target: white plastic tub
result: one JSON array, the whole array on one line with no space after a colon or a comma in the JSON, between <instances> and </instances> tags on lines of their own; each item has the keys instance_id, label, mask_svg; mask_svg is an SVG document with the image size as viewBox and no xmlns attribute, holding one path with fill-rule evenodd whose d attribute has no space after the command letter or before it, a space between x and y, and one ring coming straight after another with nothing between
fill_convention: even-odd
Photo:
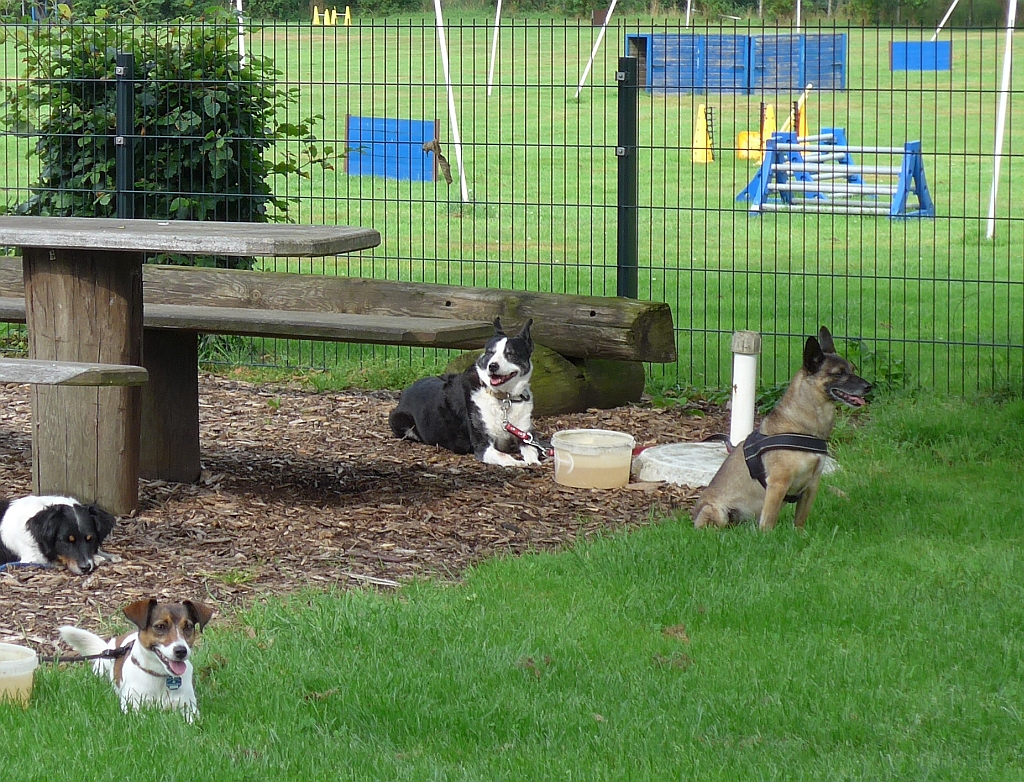
<instances>
[{"instance_id":1,"label":"white plastic tub","mask_svg":"<svg viewBox=\"0 0 1024 782\"><path fill-rule=\"evenodd\" d=\"M633 447L636 442L631 435L617 431L594 429L575 429L556 432L551 441L554 452L555 481L562 485L580 488L613 488L625 486L629 481Z\"/></svg>"},{"instance_id":2,"label":"white plastic tub","mask_svg":"<svg viewBox=\"0 0 1024 782\"><path fill-rule=\"evenodd\" d=\"M38 660L35 651L29 648L12 644L0 643L0 701L9 700L27 707L29 700L33 683L35 669L38 665Z\"/></svg>"}]
</instances>

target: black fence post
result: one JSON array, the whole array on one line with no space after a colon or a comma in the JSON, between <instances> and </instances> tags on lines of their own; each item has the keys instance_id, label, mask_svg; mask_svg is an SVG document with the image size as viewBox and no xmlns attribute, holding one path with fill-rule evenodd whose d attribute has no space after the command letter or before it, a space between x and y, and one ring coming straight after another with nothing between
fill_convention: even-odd
<instances>
[{"instance_id":1,"label":"black fence post","mask_svg":"<svg viewBox=\"0 0 1024 782\"><path fill-rule=\"evenodd\" d=\"M118 53L116 57L115 71L116 77L115 108L115 169L116 213L118 218L127 219L134 218L135 177L134 168L134 59L133 53Z\"/></svg>"},{"instance_id":2,"label":"black fence post","mask_svg":"<svg viewBox=\"0 0 1024 782\"><path fill-rule=\"evenodd\" d=\"M638 188L637 134L639 93L638 82L638 60L634 57L620 57L618 70L615 76L618 87L617 95L618 111L618 137L616 149L618 160L617 227L617 295L621 297L637 298L638 294Z\"/></svg>"}]
</instances>

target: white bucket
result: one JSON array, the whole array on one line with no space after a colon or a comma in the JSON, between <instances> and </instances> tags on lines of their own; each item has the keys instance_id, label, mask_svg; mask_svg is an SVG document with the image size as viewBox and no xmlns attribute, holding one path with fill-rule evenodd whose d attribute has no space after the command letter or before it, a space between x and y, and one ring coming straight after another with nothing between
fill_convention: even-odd
<instances>
[{"instance_id":1,"label":"white bucket","mask_svg":"<svg viewBox=\"0 0 1024 782\"><path fill-rule=\"evenodd\" d=\"M0 643L0 701L9 700L27 707L33 684L34 671L38 665L38 660L35 651L26 647L4 643Z\"/></svg>"},{"instance_id":2,"label":"white bucket","mask_svg":"<svg viewBox=\"0 0 1024 782\"><path fill-rule=\"evenodd\" d=\"M636 442L631 435L617 431L594 429L575 429L556 432L551 440L554 453L555 481L562 485L580 488L613 488L625 486L629 480L633 448Z\"/></svg>"}]
</instances>

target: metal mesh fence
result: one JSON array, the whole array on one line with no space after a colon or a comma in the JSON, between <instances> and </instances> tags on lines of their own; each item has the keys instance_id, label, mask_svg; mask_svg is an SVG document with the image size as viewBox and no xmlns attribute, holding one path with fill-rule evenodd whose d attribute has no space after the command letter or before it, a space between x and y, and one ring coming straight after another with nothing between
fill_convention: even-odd
<instances>
[{"instance_id":1,"label":"metal mesh fence","mask_svg":"<svg viewBox=\"0 0 1024 782\"><path fill-rule=\"evenodd\" d=\"M343 25L246 25L244 42L251 65L262 58L278 72L260 72L259 86L278 91L276 118L303 131L265 145L266 160L301 162L301 174L267 174L272 195L290 206L264 202L269 216L301 222L373 226L384 236L379 249L349 256L288 262L256 258L257 268L611 296L617 293L617 114L619 57L637 58L641 93L637 115L638 295L672 305L680 359L649 371L663 382L704 387L729 384L731 332L745 328L763 334L762 384L781 384L796 370L803 340L825 323L871 379L893 386L921 385L955 393L1020 387L1024 361L1024 214L1013 205L1024 187L1018 131L1024 121L1020 71L1011 83L992 239L987 236L1005 31L946 29L932 45L931 30L840 27L807 28L693 27L641 19L613 19L587 71L601 29L578 21L507 19L496 30L488 20L446 21L447 75L432 19L386 19ZM880 170L903 165L903 154L875 151L921 141L920 160L935 215L895 219L847 208L854 196L822 184L801 186L824 211L791 211L785 190L769 192L779 211L751 211L751 200L737 200L762 169L757 135L767 114L782 128L808 82L812 83L793 126L809 135L840 129L852 153L846 163ZM146 87L136 82L136 135L144 147L157 135L181 136L181 152L200 156L190 178L159 185L169 163L157 153L143 155L132 187L137 217L213 196L204 189L217 145L202 107L183 120L180 102L147 107ZM41 79L91 89L107 130L87 136L67 130L58 156L111 156L116 135L107 66L76 74L57 62L37 63L29 81L16 39L31 30L9 24L5 29L3 81L9 95ZM49 173L34 151L53 106L39 105L31 118L6 114L2 185L9 210L30 203ZM271 342L225 358L278 365L325 367L343 357L380 361L408 361L409 350ZM889 208L900 174L863 173L860 201ZM83 203L111 202L110 181L81 178L68 185ZM259 194L236 156L233 194L241 202ZM242 76L230 69L221 75L201 74L209 91L223 91ZM161 27L117 27L118 36L156 35ZM420 134L436 127L438 151L424 152ZM775 185L807 180L768 172ZM235 104L237 127L253 111ZM438 150L450 165L452 183L446 182ZM136 79L145 79L147 63L136 60ZM238 43L232 28L225 37L234 56ZM113 68L114 50L96 54Z\"/></svg>"}]
</instances>

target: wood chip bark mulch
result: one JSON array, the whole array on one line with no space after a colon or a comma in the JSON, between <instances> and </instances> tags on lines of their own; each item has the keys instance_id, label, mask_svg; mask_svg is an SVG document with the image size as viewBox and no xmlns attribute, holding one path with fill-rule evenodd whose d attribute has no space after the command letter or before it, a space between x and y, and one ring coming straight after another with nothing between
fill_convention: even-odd
<instances>
[{"instance_id":1,"label":"wood chip bark mulch","mask_svg":"<svg viewBox=\"0 0 1024 782\"><path fill-rule=\"evenodd\" d=\"M489 556L561 548L582 536L641 525L692 506L697 490L663 483L644 483L613 490L573 490L554 483L551 463L527 471L487 466L465 456L393 439L386 421L398 393L353 391L318 394L283 386L256 385L210 374L200 378L203 473L197 485L143 481L140 486L141 507L133 516L120 519L105 548L123 559L101 564L95 573L82 577L52 568L12 565L0 571L0 641L28 644L43 654L56 652L56 627L68 623L101 629L124 604L143 597L204 599L228 614L266 595L284 594L301 589L373 585L384 588L414 578L456 579L466 567ZM727 413L711 406L660 409L642 405L537 419L534 428L544 436L565 428L605 428L628 432L644 445L697 440L728 429ZM30 406L27 387L11 385L1 390L6 403L0 406L0 477L5 497L14 498L31 492Z\"/></svg>"}]
</instances>

